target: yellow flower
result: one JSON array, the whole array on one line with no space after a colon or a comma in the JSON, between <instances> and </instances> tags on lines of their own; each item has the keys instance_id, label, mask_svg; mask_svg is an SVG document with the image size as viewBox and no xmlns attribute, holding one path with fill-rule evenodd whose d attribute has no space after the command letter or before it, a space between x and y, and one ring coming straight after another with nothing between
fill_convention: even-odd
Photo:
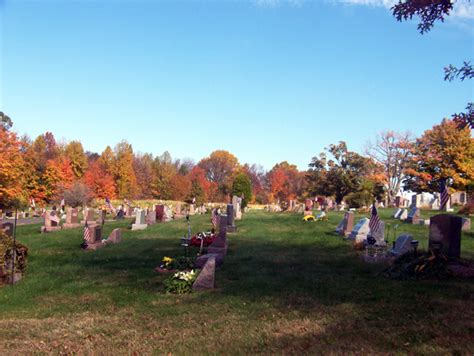
<instances>
[{"instance_id":1,"label":"yellow flower","mask_svg":"<svg viewBox=\"0 0 474 356\"><path fill-rule=\"evenodd\" d=\"M172 258L165 256L162 260L162 261L165 265L166 266L167 266L173 262L173 258Z\"/></svg>"},{"instance_id":2,"label":"yellow flower","mask_svg":"<svg viewBox=\"0 0 474 356\"><path fill-rule=\"evenodd\" d=\"M307 215L303 217L303 220L306 221L315 221L315 217L312 215Z\"/></svg>"}]
</instances>

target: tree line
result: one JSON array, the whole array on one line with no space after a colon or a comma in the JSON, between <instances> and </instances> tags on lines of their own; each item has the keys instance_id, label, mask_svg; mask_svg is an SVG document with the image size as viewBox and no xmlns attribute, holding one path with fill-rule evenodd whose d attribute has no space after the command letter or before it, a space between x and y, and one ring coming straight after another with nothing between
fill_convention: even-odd
<instances>
[{"instance_id":1,"label":"tree line","mask_svg":"<svg viewBox=\"0 0 474 356\"><path fill-rule=\"evenodd\" d=\"M438 191L442 180L451 179L452 189L472 192L474 179L474 144L469 126L459 126L454 119L446 119L417 138L413 138L409 133L381 132L374 142L369 142L364 155L349 150L345 142L334 143L310 161L308 170L302 172L294 165L287 162L277 163L269 172L256 164L241 164L233 154L224 150L218 150L196 163L189 159L173 159L167 151L158 156L134 152L132 145L125 140L112 147L108 146L101 154L85 151L80 141L58 142L50 131L40 135L33 140L27 136L20 137L11 129L13 124L9 117L0 113L0 207L7 207L19 200L43 205L58 202L72 192L81 192L95 199L155 199L206 202L204 201L226 202L233 193L244 197L244 201L264 204L318 196L332 197L338 204L344 200L351 206L368 205L375 199L392 203L402 187L418 192L425 191Z\"/></svg>"}]
</instances>

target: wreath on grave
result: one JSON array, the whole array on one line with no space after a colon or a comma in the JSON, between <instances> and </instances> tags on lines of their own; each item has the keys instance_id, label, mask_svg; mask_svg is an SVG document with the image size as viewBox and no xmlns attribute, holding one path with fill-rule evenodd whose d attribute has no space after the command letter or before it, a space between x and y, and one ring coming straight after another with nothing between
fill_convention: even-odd
<instances>
[{"instance_id":1,"label":"wreath on grave","mask_svg":"<svg viewBox=\"0 0 474 356\"><path fill-rule=\"evenodd\" d=\"M16 242L16 247L14 252L14 243L13 238L9 236L2 231L0 231L0 285L8 283L11 274L13 255L15 259L14 262L14 273L18 273L22 274L26 271L27 261L28 248L20 243Z\"/></svg>"},{"instance_id":2,"label":"wreath on grave","mask_svg":"<svg viewBox=\"0 0 474 356\"><path fill-rule=\"evenodd\" d=\"M203 246L207 247L213 243L217 235L212 232L201 232L191 237L191 245L196 247L200 247L202 241L203 245Z\"/></svg>"}]
</instances>

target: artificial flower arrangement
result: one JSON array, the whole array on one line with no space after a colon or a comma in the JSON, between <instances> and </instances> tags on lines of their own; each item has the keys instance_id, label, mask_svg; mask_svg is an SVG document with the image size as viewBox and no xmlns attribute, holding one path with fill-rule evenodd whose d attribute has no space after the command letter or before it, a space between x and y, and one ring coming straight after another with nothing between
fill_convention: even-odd
<instances>
[{"instance_id":1,"label":"artificial flower arrangement","mask_svg":"<svg viewBox=\"0 0 474 356\"><path fill-rule=\"evenodd\" d=\"M192 292L192 287L198 275L198 272L194 270L184 271L177 272L168 278L163 282L165 291L166 293L179 294L186 294Z\"/></svg>"},{"instance_id":2,"label":"artificial flower arrangement","mask_svg":"<svg viewBox=\"0 0 474 356\"><path fill-rule=\"evenodd\" d=\"M200 247L202 241L203 246L207 247L213 243L216 237L216 233L215 235L212 231L208 232L201 232L191 237L191 245L193 246Z\"/></svg>"},{"instance_id":3,"label":"artificial flower arrangement","mask_svg":"<svg viewBox=\"0 0 474 356\"><path fill-rule=\"evenodd\" d=\"M156 268L155 271L161 273L169 273L186 270L191 270L194 266L194 258L182 256L175 258L166 256L162 258L162 262L159 267Z\"/></svg>"},{"instance_id":4,"label":"artificial flower arrangement","mask_svg":"<svg viewBox=\"0 0 474 356\"><path fill-rule=\"evenodd\" d=\"M303 220L307 222L310 221L316 221L315 217L312 215L307 215L303 217Z\"/></svg>"}]
</instances>

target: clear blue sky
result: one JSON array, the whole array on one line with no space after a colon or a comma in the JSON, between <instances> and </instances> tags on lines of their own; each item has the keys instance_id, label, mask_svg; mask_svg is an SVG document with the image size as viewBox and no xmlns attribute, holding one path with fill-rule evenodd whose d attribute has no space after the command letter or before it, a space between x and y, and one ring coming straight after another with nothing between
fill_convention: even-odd
<instances>
[{"instance_id":1,"label":"clear blue sky","mask_svg":"<svg viewBox=\"0 0 474 356\"><path fill-rule=\"evenodd\" d=\"M417 22L397 23L384 4L386 0L351 0L347 2L262 0L258 1L18 1L0 0L1 24L1 78L0 109L12 118L16 132L34 137L46 131L52 131L58 139L81 140L86 150L99 152L125 138L133 145L135 151L160 154L167 149L175 159L189 157L198 160L216 149L225 149L235 154L242 163L260 163L268 170L277 162L286 160L305 170L310 159L330 143L345 139L350 149L362 152L366 142L383 129L409 130L419 134L453 113L462 111L469 100L473 100L473 82L443 82L443 67L451 63L457 65L473 57L473 28L472 11L438 24L432 32L421 36L416 29Z\"/></svg>"}]
</instances>

